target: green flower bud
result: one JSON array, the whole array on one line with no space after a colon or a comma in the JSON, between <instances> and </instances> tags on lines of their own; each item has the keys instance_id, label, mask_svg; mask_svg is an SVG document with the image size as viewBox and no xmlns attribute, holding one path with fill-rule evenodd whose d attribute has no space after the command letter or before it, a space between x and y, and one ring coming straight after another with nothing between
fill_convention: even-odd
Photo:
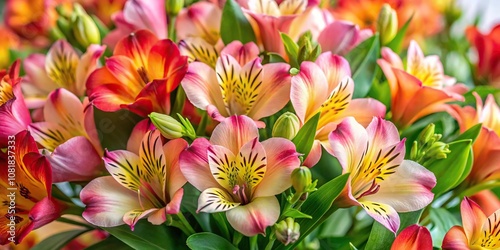
<instances>
[{"instance_id":1,"label":"green flower bud","mask_svg":"<svg viewBox=\"0 0 500 250\"><path fill-rule=\"evenodd\" d=\"M435 125L432 123L431 123L422 130L418 136L417 140L419 144L419 145L423 146L433 138L435 134Z\"/></svg>"},{"instance_id":2,"label":"green flower bud","mask_svg":"<svg viewBox=\"0 0 500 250\"><path fill-rule=\"evenodd\" d=\"M298 132L300 128L300 122L297 116L294 114L290 112L286 112L280 116L276 121L273 127L272 132L272 136L275 137L282 137L291 140L295 137Z\"/></svg>"},{"instance_id":3,"label":"green flower bud","mask_svg":"<svg viewBox=\"0 0 500 250\"><path fill-rule=\"evenodd\" d=\"M275 225L275 234L276 238L286 246L287 245L295 242L299 239L300 235L300 225L296 222L295 222L293 218L289 217L285 218L287 219L281 221Z\"/></svg>"},{"instance_id":4,"label":"green flower bud","mask_svg":"<svg viewBox=\"0 0 500 250\"><path fill-rule=\"evenodd\" d=\"M151 121L164 137L168 139L173 139L180 138L184 136L186 131L183 125L178 121L172 117L168 115L152 112L149 116Z\"/></svg>"},{"instance_id":5,"label":"green flower bud","mask_svg":"<svg viewBox=\"0 0 500 250\"><path fill-rule=\"evenodd\" d=\"M178 14L182 9L184 5L184 0L166 0L166 11L169 16L177 16Z\"/></svg>"},{"instance_id":6,"label":"green flower bud","mask_svg":"<svg viewBox=\"0 0 500 250\"><path fill-rule=\"evenodd\" d=\"M296 192L299 193L303 193L308 192L308 190L311 185L312 181L312 177L311 172L309 168L304 166L299 167L293 170L291 175L292 181L292 185Z\"/></svg>"},{"instance_id":7,"label":"green flower bud","mask_svg":"<svg viewBox=\"0 0 500 250\"><path fill-rule=\"evenodd\" d=\"M381 9L378 16L377 25L377 31L380 33L380 37L382 45L388 44L389 42L393 40L397 33L398 29L398 25L397 14L395 10L391 8L390 4L384 4Z\"/></svg>"},{"instance_id":8,"label":"green flower bud","mask_svg":"<svg viewBox=\"0 0 500 250\"><path fill-rule=\"evenodd\" d=\"M80 6L76 4L75 7L75 11L72 16L73 32L75 39L83 48L87 48L90 44L101 44L101 39L99 30L96 24L92 18Z\"/></svg>"}]
</instances>

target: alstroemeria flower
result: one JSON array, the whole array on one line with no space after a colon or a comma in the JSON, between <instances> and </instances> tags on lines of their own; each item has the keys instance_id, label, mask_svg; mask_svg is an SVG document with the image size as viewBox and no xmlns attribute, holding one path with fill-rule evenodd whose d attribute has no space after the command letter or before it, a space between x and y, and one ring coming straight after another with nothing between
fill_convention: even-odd
<instances>
[{"instance_id":1,"label":"alstroemeria flower","mask_svg":"<svg viewBox=\"0 0 500 250\"><path fill-rule=\"evenodd\" d=\"M425 226L420 226L415 224L410 226L409 226L399 233L392 245L390 250L432 250L433 248L431 235L429 231Z\"/></svg>"},{"instance_id":2,"label":"alstroemeria flower","mask_svg":"<svg viewBox=\"0 0 500 250\"><path fill-rule=\"evenodd\" d=\"M317 40L320 45L321 45L322 51L330 51L335 54L344 55L363 41L369 37L373 35L373 33L371 30L367 29L360 30L359 26L355 24L348 21L340 20L335 20L327 25L321 32Z\"/></svg>"},{"instance_id":3,"label":"alstroemeria flower","mask_svg":"<svg viewBox=\"0 0 500 250\"><path fill-rule=\"evenodd\" d=\"M10 242L9 237L14 236L15 242L18 243L31 231L44 225L60 217L62 210L66 207L63 203L55 199L51 195L52 179L52 170L49 161L43 156L38 153L38 149L36 143L27 131L23 131L8 139L12 142L7 152L0 151L0 178L1 194L0 201L2 205L2 209L0 213L0 245L4 245ZM11 166L15 169L15 180L9 179L9 175ZM11 229L11 216L14 217L14 221L15 234L8 233ZM15 208L15 213L11 212Z\"/></svg>"},{"instance_id":4,"label":"alstroemeria flower","mask_svg":"<svg viewBox=\"0 0 500 250\"><path fill-rule=\"evenodd\" d=\"M375 99L367 98L352 99L354 87L354 82L350 77L351 73L349 63L341 56L334 55L330 52L325 52L318 57L315 63L311 62L302 62L299 73L291 78L292 85L290 95L291 102L302 125L319 112L321 113L318 125L314 144L310 155L306 160L305 165L312 166L316 164L321 155L321 145L328 149L329 148L328 135L346 116L353 116L366 127L374 116L380 117L384 117L386 109L384 105Z\"/></svg>"},{"instance_id":5,"label":"alstroemeria flower","mask_svg":"<svg viewBox=\"0 0 500 250\"><path fill-rule=\"evenodd\" d=\"M140 30L122 39L116 46L112 57L106 59L105 66L94 71L89 77L86 84L90 102L103 111L112 112L125 108L144 117L152 112L170 113L170 94L179 84L187 69L187 57L181 55L175 43L168 39L160 40L152 33L146 30Z\"/></svg>"},{"instance_id":6,"label":"alstroemeria flower","mask_svg":"<svg viewBox=\"0 0 500 250\"><path fill-rule=\"evenodd\" d=\"M197 2L192 5L184 9L179 12L175 25L177 33L176 33L178 40L182 40L190 38L200 38L212 45L214 45L220 40L220 27L222 14L222 10L215 4L208 2Z\"/></svg>"},{"instance_id":7,"label":"alstroemeria flower","mask_svg":"<svg viewBox=\"0 0 500 250\"><path fill-rule=\"evenodd\" d=\"M114 14L112 19L117 27L113 30L104 38L103 43L113 48L125 37L134 32L145 29L151 32L160 39L167 39L167 21L165 9L165 1L161 0L127 0L124 7L123 11Z\"/></svg>"},{"instance_id":8,"label":"alstroemeria flower","mask_svg":"<svg viewBox=\"0 0 500 250\"><path fill-rule=\"evenodd\" d=\"M95 14L99 19L101 21L107 26L111 26L112 22L112 18L115 13L121 11L124 7L126 0L109 0L105 1L97 0L86 0L81 3L85 9L91 13Z\"/></svg>"},{"instance_id":9,"label":"alstroemeria flower","mask_svg":"<svg viewBox=\"0 0 500 250\"><path fill-rule=\"evenodd\" d=\"M484 104L480 96L475 92L476 102L476 108L469 106L461 107L457 105L452 105L454 112L451 113L459 123L461 133L465 131L478 123L482 123L482 128L476 140L473 145L474 160L471 172L463 184L469 187L489 181L498 180L500 177L500 107L496 103L492 94L488 95Z\"/></svg>"},{"instance_id":10,"label":"alstroemeria flower","mask_svg":"<svg viewBox=\"0 0 500 250\"><path fill-rule=\"evenodd\" d=\"M44 121L31 124L29 128L35 139L45 149L44 153L53 166L53 182L90 180L101 173L103 169L102 165L101 156L103 152L100 145L94 121L93 107L91 105L86 109L88 101L85 99L83 104L77 96L65 89L61 88L51 92L43 109Z\"/></svg>"},{"instance_id":11,"label":"alstroemeria flower","mask_svg":"<svg viewBox=\"0 0 500 250\"><path fill-rule=\"evenodd\" d=\"M196 139L190 147L180 154L180 169L190 184L202 192L198 200L198 212L214 213L227 211L226 216L232 227L246 236L252 236L258 234L265 234L265 229L276 222L280 213L280 205L275 195L280 194L291 186L291 173L300 163L294 144L283 138L271 138L262 142L258 141L258 130L254 122L246 116L231 116L223 121L215 128L209 141L203 138Z\"/></svg>"},{"instance_id":12,"label":"alstroemeria flower","mask_svg":"<svg viewBox=\"0 0 500 250\"><path fill-rule=\"evenodd\" d=\"M366 129L353 118L345 118L329 136L333 155L338 159L343 169L343 173L351 173L347 184L339 198L334 202L337 207L361 206L372 217L391 231L396 233L400 224L398 212L408 212L422 209L432 202L434 195L431 190L436 184L436 179L432 172L415 162L404 159L405 151L405 140L400 140L397 128L391 123L380 118L374 118Z\"/></svg>"},{"instance_id":13,"label":"alstroemeria flower","mask_svg":"<svg viewBox=\"0 0 500 250\"><path fill-rule=\"evenodd\" d=\"M467 28L466 33L467 38L471 44L475 47L478 57L478 61L476 67L476 77L481 81L485 83L496 87L500 87L500 25L496 25L488 34L483 34L475 27L471 27Z\"/></svg>"},{"instance_id":14,"label":"alstroemeria flower","mask_svg":"<svg viewBox=\"0 0 500 250\"><path fill-rule=\"evenodd\" d=\"M222 121L226 117L233 115L246 115L257 121L262 118L272 115L284 107L289 100L290 82L289 70L290 66L285 63L272 63L261 65L261 58L248 56L234 56L229 53L236 51L240 51L244 53L255 53L256 49L244 48L240 50L234 50L232 49L222 53L217 62L215 70L208 65L201 62L194 62L190 64L187 72L182 84L187 96L194 106L207 111L210 116L218 121ZM265 125L261 122L258 122L260 127Z\"/></svg>"},{"instance_id":15,"label":"alstroemeria flower","mask_svg":"<svg viewBox=\"0 0 500 250\"><path fill-rule=\"evenodd\" d=\"M406 69L400 57L389 48L382 48L382 58L377 61L384 73L388 81L391 91L391 111L392 115L391 119L399 128L403 129L410 125L420 118L436 112L446 111L450 111L450 106L446 104L447 102L463 100L463 94L468 91L464 84L457 84L455 79L444 75L442 65L437 55L424 57L422 51L416 42L412 41L408 50Z\"/></svg>"},{"instance_id":16,"label":"alstroemeria flower","mask_svg":"<svg viewBox=\"0 0 500 250\"><path fill-rule=\"evenodd\" d=\"M26 130L31 121L30 114L26 106L21 89L19 74L19 61L15 61L12 65L9 70L1 70L0 73L0 142L0 148L5 148L8 144L8 137L14 135L23 130Z\"/></svg>"},{"instance_id":17,"label":"alstroemeria flower","mask_svg":"<svg viewBox=\"0 0 500 250\"><path fill-rule=\"evenodd\" d=\"M183 194L183 186L186 182L179 168L179 154L189 145L182 139L172 140L163 145L160 132L156 130L145 133L138 154L125 150L106 152L103 158L107 169L112 176L101 177L94 179L81 191L80 198L86 206L83 217L92 224L102 227L111 227L126 224L130 226L132 230L139 219L146 218L153 224L158 225L165 222L168 214L176 214L180 212L180 207Z\"/></svg>"},{"instance_id":18,"label":"alstroemeria flower","mask_svg":"<svg viewBox=\"0 0 500 250\"><path fill-rule=\"evenodd\" d=\"M25 59L24 63L24 67L27 77L23 79L23 91L25 95L27 104L29 108L38 108L42 107L49 93L54 90L61 87L70 91L79 97L85 96L85 87L86 81L91 72L95 70L98 66L98 62L106 46L94 45L89 46L84 54L80 56L66 40L57 40L51 47L46 56L43 54L32 54Z\"/></svg>"},{"instance_id":19,"label":"alstroemeria flower","mask_svg":"<svg viewBox=\"0 0 500 250\"><path fill-rule=\"evenodd\" d=\"M462 223L463 227L459 226L453 226L444 237L442 247L443 250L454 250L477 249L496 249L500 248L500 210L499 210L487 217L478 205L473 201L466 197L461 203L460 211L461 209Z\"/></svg>"}]
</instances>

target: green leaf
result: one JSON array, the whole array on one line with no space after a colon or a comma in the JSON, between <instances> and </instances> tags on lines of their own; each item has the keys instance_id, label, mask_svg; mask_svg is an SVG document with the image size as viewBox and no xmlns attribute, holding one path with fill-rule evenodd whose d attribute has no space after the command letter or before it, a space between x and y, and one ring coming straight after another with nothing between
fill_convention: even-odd
<instances>
[{"instance_id":1,"label":"green leaf","mask_svg":"<svg viewBox=\"0 0 500 250\"><path fill-rule=\"evenodd\" d=\"M296 209L292 208L290 208L282 214L282 217L290 217L295 219L300 218L305 218L309 219L313 218L311 216L304 213Z\"/></svg>"},{"instance_id":2,"label":"green leaf","mask_svg":"<svg viewBox=\"0 0 500 250\"><path fill-rule=\"evenodd\" d=\"M262 53L264 58L262 62L262 64L272 63L281 62L285 62L286 64L286 60L277 53L271 52L265 52L267 53Z\"/></svg>"},{"instance_id":3,"label":"green leaf","mask_svg":"<svg viewBox=\"0 0 500 250\"><path fill-rule=\"evenodd\" d=\"M413 18L414 14L411 14L413 15L409 18L398 32L392 41L388 44L386 46L392 49L394 52L399 53L401 50L402 45L408 28Z\"/></svg>"},{"instance_id":4,"label":"green leaf","mask_svg":"<svg viewBox=\"0 0 500 250\"><path fill-rule=\"evenodd\" d=\"M429 228L432 238L433 242L433 246L437 247L441 247L443 239L445 235L449 230L449 229L455 225L459 225L460 224L458 220L448 210L444 208L430 208L430 216L432 224Z\"/></svg>"},{"instance_id":5,"label":"green leaf","mask_svg":"<svg viewBox=\"0 0 500 250\"><path fill-rule=\"evenodd\" d=\"M467 130L463 133L458 136L455 140L456 141L465 139L469 139L473 141L471 142L474 143L481 130L482 126L481 122L480 124L477 124Z\"/></svg>"},{"instance_id":6,"label":"green leaf","mask_svg":"<svg viewBox=\"0 0 500 250\"><path fill-rule=\"evenodd\" d=\"M215 234L207 232L200 233L194 234L188 237L186 243L189 248L193 250L217 250L221 249L228 250L237 250L237 248L225 239Z\"/></svg>"},{"instance_id":7,"label":"green leaf","mask_svg":"<svg viewBox=\"0 0 500 250\"><path fill-rule=\"evenodd\" d=\"M146 220L139 220L135 227L133 232L128 225L125 225L103 229L129 246L136 249L152 249L150 250L159 249L182 249L178 246L184 245L182 241L181 232L165 225L153 225Z\"/></svg>"},{"instance_id":8,"label":"green leaf","mask_svg":"<svg viewBox=\"0 0 500 250\"><path fill-rule=\"evenodd\" d=\"M285 48L285 50L289 58L290 64L292 67L296 68L300 68L300 65L299 65L297 60L299 51L299 47L298 46L289 36L284 33L281 33L281 37Z\"/></svg>"},{"instance_id":9,"label":"green leaf","mask_svg":"<svg viewBox=\"0 0 500 250\"><path fill-rule=\"evenodd\" d=\"M53 235L46 239L45 239L30 249L37 250L51 250L60 249L63 247L70 241L84 233L88 232L89 230L87 229L83 230L79 229L79 230L64 231L64 232Z\"/></svg>"},{"instance_id":10,"label":"green leaf","mask_svg":"<svg viewBox=\"0 0 500 250\"><path fill-rule=\"evenodd\" d=\"M99 139L103 148L107 148L109 151L120 149L125 149L127 145L128 138L134 127L143 118L131 112L126 110L122 110L115 112L105 112L98 109L94 107L94 114L95 124Z\"/></svg>"},{"instance_id":11,"label":"green leaf","mask_svg":"<svg viewBox=\"0 0 500 250\"><path fill-rule=\"evenodd\" d=\"M378 69L377 64L377 60L379 56L380 47L379 42L378 34L377 34L359 44L359 45L349 52L345 57L350 64L352 74L352 78L355 84L353 98L357 98L364 97L368 94L372 85L376 70Z\"/></svg>"},{"instance_id":12,"label":"green leaf","mask_svg":"<svg viewBox=\"0 0 500 250\"><path fill-rule=\"evenodd\" d=\"M464 174L468 167L468 158L472 157L471 153L472 141L471 139L465 139L463 140L455 141L448 144L451 152L447 156L447 158L438 160L425 167L427 168L435 174L437 180L437 184L432 190L434 194L441 194L457 186L461 178Z\"/></svg>"},{"instance_id":13,"label":"green leaf","mask_svg":"<svg viewBox=\"0 0 500 250\"><path fill-rule=\"evenodd\" d=\"M358 250L350 241L349 245L351 250Z\"/></svg>"},{"instance_id":14,"label":"green leaf","mask_svg":"<svg viewBox=\"0 0 500 250\"><path fill-rule=\"evenodd\" d=\"M239 5L233 0L227 0L224 6L222 14L222 19L220 29L221 39L226 45L233 41L237 40L244 44L250 42L255 42L256 38L254 32L250 23L245 16L242 11Z\"/></svg>"},{"instance_id":15,"label":"green leaf","mask_svg":"<svg viewBox=\"0 0 500 250\"><path fill-rule=\"evenodd\" d=\"M334 212L336 208L332 207L334 201L344 188L349 177L349 173L339 176L323 185L316 191L309 195L308 199L302 204L301 211L304 213L310 215L313 219L299 219L295 220L301 225L301 233L300 238L296 242L285 247L284 245L279 245L277 249L294 249L297 244L298 244L308 235Z\"/></svg>"},{"instance_id":16,"label":"green leaf","mask_svg":"<svg viewBox=\"0 0 500 250\"><path fill-rule=\"evenodd\" d=\"M372 228L368 241L366 245L365 250L381 250L390 249L394 240L395 240L395 236L393 232L389 230L381 224L375 221ZM398 232L402 231L402 230L411 225L417 223L422 213L423 209L417 211L405 213L399 213L400 221L400 226Z\"/></svg>"},{"instance_id":17,"label":"green leaf","mask_svg":"<svg viewBox=\"0 0 500 250\"><path fill-rule=\"evenodd\" d=\"M316 130L320 116L320 113L317 113L317 114L304 124L304 125L299 131L292 141L295 144L297 152L303 154L303 158L305 159L310 152L314 142L314 139L316 135Z\"/></svg>"},{"instance_id":18,"label":"green leaf","mask_svg":"<svg viewBox=\"0 0 500 250\"><path fill-rule=\"evenodd\" d=\"M84 249L87 250L107 250L111 249L128 250L132 250L134 249L130 247L115 237L111 236L110 236L105 239L101 241L86 248Z\"/></svg>"},{"instance_id":19,"label":"green leaf","mask_svg":"<svg viewBox=\"0 0 500 250\"><path fill-rule=\"evenodd\" d=\"M483 190L488 189L490 190L494 188L500 187L500 181L498 180L490 180L492 181L484 182L482 183L469 188L462 192L459 196L459 197L470 196L475 194Z\"/></svg>"}]
</instances>

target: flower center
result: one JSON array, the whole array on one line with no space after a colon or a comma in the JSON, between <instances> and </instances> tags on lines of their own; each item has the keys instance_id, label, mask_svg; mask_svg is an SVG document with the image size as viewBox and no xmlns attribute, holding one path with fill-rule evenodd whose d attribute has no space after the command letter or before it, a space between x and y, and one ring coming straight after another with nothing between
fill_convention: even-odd
<instances>
[{"instance_id":1,"label":"flower center","mask_svg":"<svg viewBox=\"0 0 500 250\"><path fill-rule=\"evenodd\" d=\"M233 188L232 192L240 202L244 205L244 204L248 204L250 202L248 198L250 196L246 194L246 191L250 189L247 188L247 186L245 183L241 185L235 185Z\"/></svg>"}]
</instances>

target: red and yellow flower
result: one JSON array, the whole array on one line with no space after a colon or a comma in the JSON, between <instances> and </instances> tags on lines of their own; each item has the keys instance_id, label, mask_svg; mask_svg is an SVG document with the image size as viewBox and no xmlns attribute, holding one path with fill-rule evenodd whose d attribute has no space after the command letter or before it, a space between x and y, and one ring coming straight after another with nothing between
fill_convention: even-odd
<instances>
[{"instance_id":1,"label":"red and yellow flower","mask_svg":"<svg viewBox=\"0 0 500 250\"><path fill-rule=\"evenodd\" d=\"M420 226L415 224L406 228L400 232L391 246L391 250L432 250L433 248L431 235L429 231L425 226Z\"/></svg>"},{"instance_id":2,"label":"red and yellow flower","mask_svg":"<svg viewBox=\"0 0 500 250\"><path fill-rule=\"evenodd\" d=\"M202 192L198 200L198 212L214 213L227 211L226 215L230 224L234 229L247 236L253 236L257 234L265 234L266 228L277 222L280 212L280 205L275 195L281 193L291 186L291 172L301 164L294 145L291 141L281 138L272 138L262 142L258 141L259 132L253 120L245 116L231 116L223 121L215 128L209 141L203 138L196 139L191 146L181 153L180 160L180 168L189 183Z\"/></svg>"},{"instance_id":3,"label":"red and yellow flower","mask_svg":"<svg viewBox=\"0 0 500 250\"><path fill-rule=\"evenodd\" d=\"M478 57L476 72L476 76L480 82L488 84L496 87L500 87L500 25L496 25L488 34L484 34L479 31L477 27L469 27L466 31L466 35L470 43L475 47Z\"/></svg>"},{"instance_id":4,"label":"red and yellow flower","mask_svg":"<svg viewBox=\"0 0 500 250\"><path fill-rule=\"evenodd\" d=\"M52 181L52 171L50 163L43 155L39 154L36 143L28 131L23 131L10 138L7 152L0 151L0 178L2 210L0 215L0 245L8 244L12 239L17 243L21 242L26 235L33 230L42 226L58 218L65 207L63 203L55 199L51 195ZM15 179L9 179L9 169L15 169Z\"/></svg>"},{"instance_id":5,"label":"red and yellow flower","mask_svg":"<svg viewBox=\"0 0 500 250\"><path fill-rule=\"evenodd\" d=\"M168 114L170 110L170 93L177 87L187 71L187 57L181 55L175 43L168 39L160 40L152 33L146 30L140 30L122 39L115 47L113 56L106 60L105 66L92 72L87 81L87 92L91 103L101 110L108 112L113 112L122 108L127 109L142 116L146 116L153 111Z\"/></svg>"},{"instance_id":6,"label":"red and yellow flower","mask_svg":"<svg viewBox=\"0 0 500 250\"><path fill-rule=\"evenodd\" d=\"M99 177L93 180L81 191L80 198L86 206L83 217L92 224L103 227L111 227L126 224L130 226L132 230L139 219L146 218L153 224L158 225L164 223L169 215L179 213L183 192L182 186L187 182L179 168L179 155L189 145L182 139L176 139L163 144L159 130L146 132L141 142L138 154L125 150L107 151L103 157L105 165L111 176Z\"/></svg>"},{"instance_id":7,"label":"red and yellow flower","mask_svg":"<svg viewBox=\"0 0 500 250\"><path fill-rule=\"evenodd\" d=\"M463 226L453 226L444 237L442 247L443 250L483 249L498 249L500 246L500 210L498 210L488 217L484 213L478 205L467 197L465 197L460 206Z\"/></svg>"},{"instance_id":8,"label":"red and yellow flower","mask_svg":"<svg viewBox=\"0 0 500 250\"><path fill-rule=\"evenodd\" d=\"M374 118L366 129L353 118L349 117L343 120L329 136L332 155L338 159L343 169L343 173L350 173L349 179L345 188L334 204L339 207L361 206L370 216L394 233L398 231L400 224L398 212L407 212L414 211L424 208L432 202L434 195L431 191L436 184L436 179L432 172L415 162L404 159L405 153L405 140L400 140L397 128L391 123L380 118Z\"/></svg>"}]
</instances>

